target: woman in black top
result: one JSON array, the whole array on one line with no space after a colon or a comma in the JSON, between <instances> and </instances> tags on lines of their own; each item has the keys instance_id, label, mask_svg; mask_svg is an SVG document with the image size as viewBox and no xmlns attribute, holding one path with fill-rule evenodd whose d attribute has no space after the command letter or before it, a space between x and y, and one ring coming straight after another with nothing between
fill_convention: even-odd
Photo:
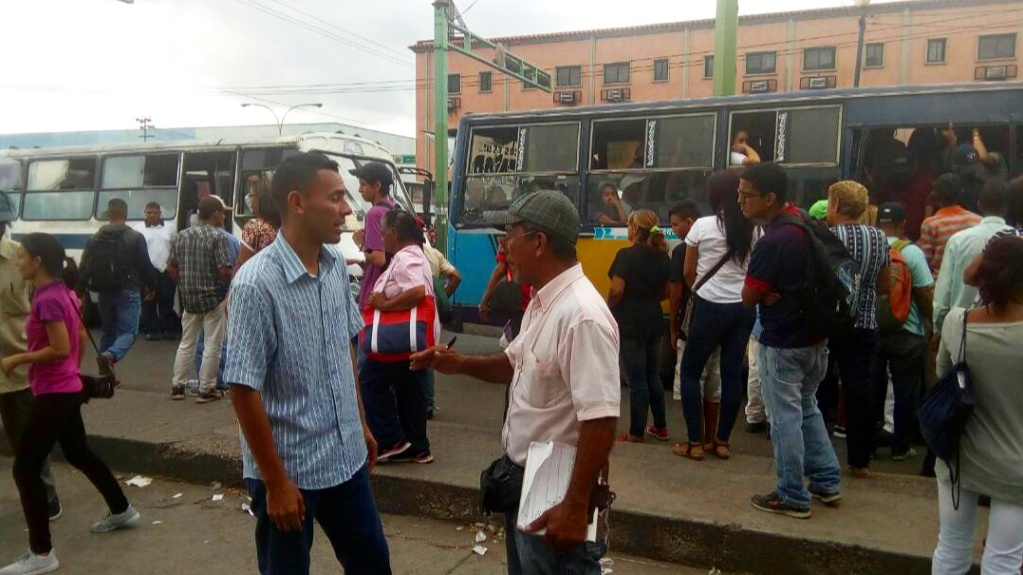
<instances>
[{"instance_id":1,"label":"woman in black top","mask_svg":"<svg viewBox=\"0 0 1023 575\"><path fill-rule=\"evenodd\" d=\"M620 441L643 442L644 433L663 441L669 439L666 427L664 390L660 378L658 357L663 326L663 314L660 303L667 298L669 267L668 248L663 231L657 228L657 215L649 210L637 210L630 215L628 221L628 237L632 245L619 251L609 271L611 282L608 304L619 324L623 365L630 386L631 414L629 433L618 437ZM648 406L653 415L654 425L646 428Z\"/></svg>"}]
</instances>

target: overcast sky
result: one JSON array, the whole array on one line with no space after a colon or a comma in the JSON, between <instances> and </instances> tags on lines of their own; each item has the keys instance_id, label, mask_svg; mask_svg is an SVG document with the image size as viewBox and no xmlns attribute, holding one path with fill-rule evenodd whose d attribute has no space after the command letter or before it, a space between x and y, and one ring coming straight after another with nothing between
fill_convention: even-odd
<instances>
[{"instance_id":1,"label":"overcast sky","mask_svg":"<svg viewBox=\"0 0 1023 575\"><path fill-rule=\"evenodd\" d=\"M414 135L414 58L407 46L433 36L432 0L136 0L132 6L115 0L3 0L4 33L0 35L3 72L0 76L0 133L136 128L138 115L149 115L157 128L271 123L269 111L239 106L244 102L260 102L282 112L290 105L323 102L322 110L291 112L287 122L344 122L409 135ZM488 37L656 23L713 17L714 1L676 0L456 0L470 28ZM740 14L746 14L853 5L853 0L740 0Z\"/></svg>"}]
</instances>

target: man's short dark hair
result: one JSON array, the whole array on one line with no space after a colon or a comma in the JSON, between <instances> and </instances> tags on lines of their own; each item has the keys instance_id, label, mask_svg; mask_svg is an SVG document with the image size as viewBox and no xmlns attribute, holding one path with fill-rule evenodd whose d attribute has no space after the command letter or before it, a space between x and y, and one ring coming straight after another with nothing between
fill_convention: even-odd
<instances>
[{"instance_id":1,"label":"man's short dark hair","mask_svg":"<svg viewBox=\"0 0 1023 575\"><path fill-rule=\"evenodd\" d=\"M788 201L788 178L784 169L776 163L766 162L749 166L742 171L740 178L752 183L755 189L762 195L773 193L780 204Z\"/></svg>"},{"instance_id":2,"label":"man's short dark hair","mask_svg":"<svg viewBox=\"0 0 1023 575\"><path fill-rule=\"evenodd\" d=\"M984 215L1001 215L1005 212L1006 202L1005 184L998 181L989 181L984 185L980 196L978 200L978 207Z\"/></svg>"},{"instance_id":3,"label":"man's short dark hair","mask_svg":"<svg viewBox=\"0 0 1023 575\"><path fill-rule=\"evenodd\" d=\"M283 160L274 173L271 186L271 196L283 219L287 212L287 198L292 191L297 191L303 195L307 195L311 187L318 179L318 171L327 170L339 173L339 164L323 154L317 153L300 152L292 155Z\"/></svg>"},{"instance_id":4,"label":"man's short dark hair","mask_svg":"<svg viewBox=\"0 0 1023 575\"><path fill-rule=\"evenodd\" d=\"M577 251L575 245L548 232L542 227L526 222L522 222L521 225L526 233L543 233L547 239L547 243L553 255L559 260L564 262L573 263L577 261Z\"/></svg>"},{"instance_id":5,"label":"man's short dark hair","mask_svg":"<svg viewBox=\"0 0 1023 575\"><path fill-rule=\"evenodd\" d=\"M669 211L669 218L674 215L684 220L691 218L695 220L701 217L700 209L698 205L695 201L686 199L679 202L672 206Z\"/></svg>"},{"instance_id":6,"label":"man's short dark hair","mask_svg":"<svg viewBox=\"0 0 1023 575\"><path fill-rule=\"evenodd\" d=\"M159 203L155 201L151 201L145 205L145 210L154 209L161 210L162 212L162 208Z\"/></svg>"},{"instance_id":7,"label":"man's short dark hair","mask_svg":"<svg viewBox=\"0 0 1023 575\"><path fill-rule=\"evenodd\" d=\"M963 180L958 175L951 173L944 173L934 182L933 189L935 198L937 202L943 206L958 204L960 202L964 186Z\"/></svg>"}]
</instances>

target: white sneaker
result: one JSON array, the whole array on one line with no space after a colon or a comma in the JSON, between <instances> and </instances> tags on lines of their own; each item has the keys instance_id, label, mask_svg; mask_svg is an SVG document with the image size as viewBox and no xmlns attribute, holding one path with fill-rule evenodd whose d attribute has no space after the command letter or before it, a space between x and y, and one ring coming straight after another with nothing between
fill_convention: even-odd
<instances>
[{"instance_id":1,"label":"white sneaker","mask_svg":"<svg viewBox=\"0 0 1023 575\"><path fill-rule=\"evenodd\" d=\"M117 514L112 514L108 513L105 518L96 523L91 526L91 532L96 533L105 533L121 529L125 529L133 527L137 525L141 516L139 512L130 505L124 512ZM1 572L0 575L6 575Z\"/></svg>"},{"instance_id":2,"label":"white sneaker","mask_svg":"<svg viewBox=\"0 0 1023 575\"><path fill-rule=\"evenodd\" d=\"M0 575L39 575L53 572L60 568L60 564L54 552L51 548L50 554L44 556L35 554L30 551L13 564L7 566L0 570Z\"/></svg>"}]
</instances>

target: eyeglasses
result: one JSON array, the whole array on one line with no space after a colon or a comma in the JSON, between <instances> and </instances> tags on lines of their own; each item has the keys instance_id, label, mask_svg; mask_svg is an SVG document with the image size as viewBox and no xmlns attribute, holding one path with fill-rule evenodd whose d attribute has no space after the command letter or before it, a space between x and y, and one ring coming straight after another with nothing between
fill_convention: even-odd
<instances>
[{"instance_id":1,"label":"eyeglasses","mask_svg":"<svg viewBox=\"0 0 1023 575\"><path fill-rule=\"evenodd\" d=\"M749 192L738 190L738 194L741 199L747 199L761 197L764 195L758 192Z\"/></svg>"},{"instance_id":2,"label":"eyeglasses","mask_svg":"<svg viewBox=\"0 0 1023 575\"><path fill-rule=\"evenodd\" d=\"M515 240L524 237L538 234L541 232L534 231L532 232L527 232L513 236L509 235L506 235L506 244L509 245Z\"/></svg>"}]
</instances>

